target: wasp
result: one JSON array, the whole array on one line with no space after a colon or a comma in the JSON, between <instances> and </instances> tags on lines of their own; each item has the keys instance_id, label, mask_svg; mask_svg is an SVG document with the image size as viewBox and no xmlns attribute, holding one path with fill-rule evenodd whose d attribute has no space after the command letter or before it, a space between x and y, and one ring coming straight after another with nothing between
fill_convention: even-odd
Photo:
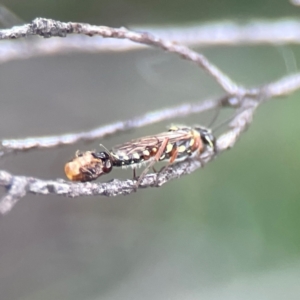
<instances>
[{"instance_id":1,"label":"wasp","mask_svg":"<svg viewBox=\"0 0 300 300\"><path fill-rule=\"evenodd\" d=\"M98 152L87 151L80 155L76 155L74 159L67 163L65 167L65 173L70 180L79 181L89 181L97 179L98 177L111 171L112 167L121 167L126 168L131 166L134 170L134 178L135 176L135 169L143 165L147 164L146 168L142 172L137 182L137 187L150 168L158 161L168 161L168 165L174 162L182 161L190 157L200 156L207 148L214 152L216 150L214 137L209 129L202 127L171 126L168 131L154 135L144 137L116 146L110 150Z\"/></svg>"}]
</instances>

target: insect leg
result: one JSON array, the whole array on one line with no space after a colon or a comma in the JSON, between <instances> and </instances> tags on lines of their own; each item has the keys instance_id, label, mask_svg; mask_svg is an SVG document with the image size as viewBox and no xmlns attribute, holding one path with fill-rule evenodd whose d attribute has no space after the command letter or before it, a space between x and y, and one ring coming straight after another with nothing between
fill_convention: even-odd
<instances>
[{"instance_id":1,"label":"insect leg","mask_svg":"<svg viewBox=\"0 0 300 300\"><path fill-rule=\"evenodd\" d=\"M166 170L176 159L178 155L178 152L177 147L174 152L173 152L171 157L167 165L162 168L159 172L160 173Z\"/></svg>"},{"instance_id":2,"label":"insect leg","mask_svg":"<svg viewBox=\"0 0 300 300\"><path fill-rule=\"evenodd\" d=\"M81 167L80 172L81 170L81 180L79 181L84 182L85 182L89 181L94 180L96 179L94 174L93 170L85 167Z\"/></svg>"},{"instance_id":3,"label":"insect leg","mask_svg":"<svg viewBox=\"0 0 300 300\"><path fill-rule=\"evenodd\" d=\"M135 189L137 189L141 181L145 176L150 168L157 162L159 161L159 159L163 153L164 152L169 140L170 139L166 137L162 143L153 159L143 171L139 177L136 184Z\"/></svg>"}]
</instances>

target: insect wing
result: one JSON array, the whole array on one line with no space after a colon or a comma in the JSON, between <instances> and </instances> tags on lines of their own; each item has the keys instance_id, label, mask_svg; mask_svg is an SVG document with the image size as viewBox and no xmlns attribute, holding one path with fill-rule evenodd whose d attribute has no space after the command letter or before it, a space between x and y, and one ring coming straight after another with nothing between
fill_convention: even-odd
<instances>
[{"instance_id":1,"label":"insect wing","mask_svg":"<svg viewBox=\"0 0 300 300\"><path fill-rule=\"evenodd\" d=\"M159 148L166 138L168 139L168 143L173 144L179 141L179 140L183 140L191 138L191 131L189 131L181 129L177 129L179 130L165 132L158 134L137 139L131 141L117 146L112 149L113 152L118 153L124 153L127 155L141 151L146 150L144 149L155 147L159 149Z\"/></svg>"}]
</instances>

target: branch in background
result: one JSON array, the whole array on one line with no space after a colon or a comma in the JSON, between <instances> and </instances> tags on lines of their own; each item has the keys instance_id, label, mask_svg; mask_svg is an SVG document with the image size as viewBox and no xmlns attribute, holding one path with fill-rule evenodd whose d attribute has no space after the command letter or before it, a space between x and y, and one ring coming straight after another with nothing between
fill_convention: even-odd
<instances>
[{"instance_id":1,"label":"branch in background","mask_svg":"<svg viewBox=\"0 0 300 300\"><path fill-rule=\"evenodd\" d=\"M38 137L33 137L21 139L5 139L0 142L0 157L5 154L17 151L24 151L36 148L48 148L71 144L72 144L82 141L89 141L110 136L120 132L141 127L159 122L168 120L173 118L184 117L192 114L196 114L222 107L228 107L235 108L240 107L242 100L235 97L223 96L223 97L216 99L184 104L147 113L141 116L135 118L98 127L89 131L52 136ZM285 77L277 81L264 86L261 91L265 98L270 98L284 96L292 93L300 88L300 73L296 73Z\"/></svg>"},{"instance_id":2,"label":"branch in background","mask_svg":"<svg viewBox=\"0 0 300 300\"><path fill-rule=\"evenodd\" d=\"M106 125L84 132L66 134L54 136L38 137L33 137L22 139L7 139L0 141L0 157L5 154L17 151L23 151L35 148L47 148L76 143L80 141L91 141L97 139L106 137L124 131L137 128L178 117L182 117L193 114L200 113L214 109L218 107L232 106L237 105L233 98L228 101L228 97L223 97L218 99L203 101L189 104L189 103L180 105L173 107L147 113L141 116L135 118Z\"/></svg>"}]
</instances>

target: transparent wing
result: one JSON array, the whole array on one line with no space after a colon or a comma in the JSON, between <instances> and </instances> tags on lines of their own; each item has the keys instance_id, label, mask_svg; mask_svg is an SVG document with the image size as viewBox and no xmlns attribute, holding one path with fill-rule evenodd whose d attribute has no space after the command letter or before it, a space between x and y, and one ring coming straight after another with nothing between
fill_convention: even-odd
<instances>
[{"instance_id":1,"label":"transparent wing","mask_svg":"<svg viewBox=\"0 0 300 300\"><path fill-rule=\"evenodd\" d=\"M156 147L159 148L164 140L167 138L169 139L169 143L173 144L174 143L180 141L178 140L183 140L191 138L191 132L190 128L189 130L177 129L179 130L165 132L158 134L150 136L143 137L138 139L135 139L129 142L115 146L112 150L113 152L117 153L123 153L127 155L129 155L133 153L142 151L148 148Z\"/></svg>"}]
</instances>

